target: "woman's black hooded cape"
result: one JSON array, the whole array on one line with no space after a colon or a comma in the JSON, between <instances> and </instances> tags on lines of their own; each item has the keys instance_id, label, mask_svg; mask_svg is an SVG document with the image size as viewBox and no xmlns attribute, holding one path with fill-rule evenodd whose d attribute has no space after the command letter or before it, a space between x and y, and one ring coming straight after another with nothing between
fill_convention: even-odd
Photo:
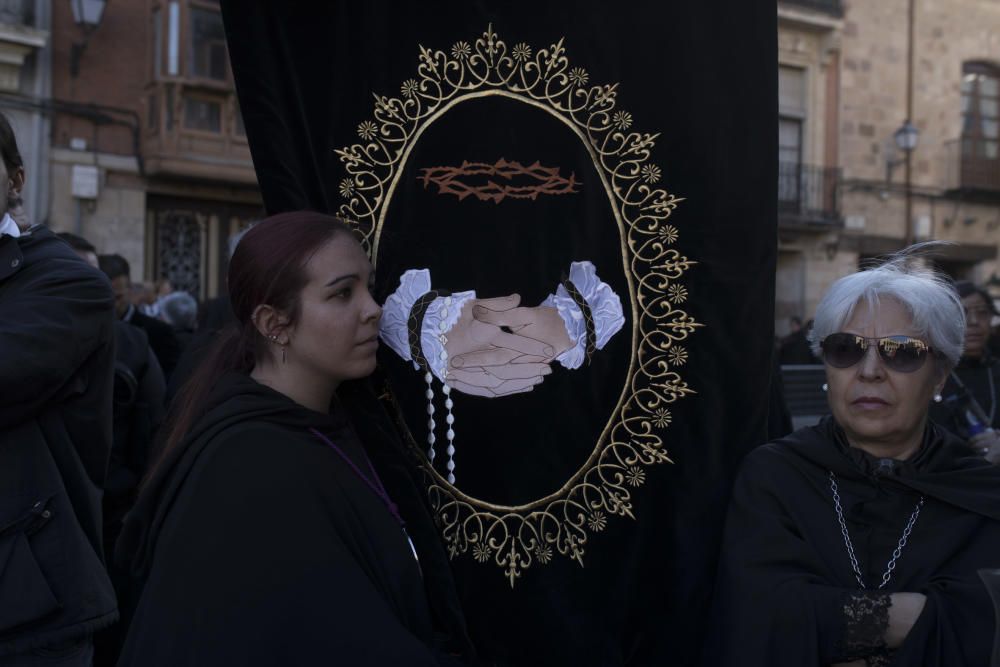
<instances>
[{"instance_id":1,"label":"woman's black hooded cape","mask_svg":"<svg viewBox=\"0 0 1000 667\"><path fill-rule=\"evenodd\" d=\"M879 460L849 446L831 417L821 423L754 450L745 460L735 486L727 520L705 664L751 667L808 667L868 658L872 665L936 667L985 667L989 662L995 627L993 607L977 569L1000 567L1000 469L970 457L953 437L931 426L918 453L908 461ZM901 648L891 653L879 647L887 616L884 594L916 591L927 596L926 606ZM836 476L844 518L868 592L859 590L834 508L830 472ZM877 592L888 563L921 495L926 499L887 585Z\"/></svg>"},{"instance_id":2,"label":"woman's black hooded cape","mask_svg":"<svg viewBox=\"0 0 1000 667\"><path fill-rule=\"evenodd\" d=\"M380 499L331 448L309 432L314 427L333 441L369 476L361 445L340 408L332 416L313 412L243 375L229 374L219 380L201 417L183 442L155 472L125 524L116 554L145 584L119 665L142 667L206 665L451 665L452 654L470 652L446 557L402 455L388 435L375 444L367 437L388 433L378 425L383 416L351 411L352 420L364 425L366 448L392 499L398 505L421 558L419 570L399 524Z\"/></svg>"}]
</instances>

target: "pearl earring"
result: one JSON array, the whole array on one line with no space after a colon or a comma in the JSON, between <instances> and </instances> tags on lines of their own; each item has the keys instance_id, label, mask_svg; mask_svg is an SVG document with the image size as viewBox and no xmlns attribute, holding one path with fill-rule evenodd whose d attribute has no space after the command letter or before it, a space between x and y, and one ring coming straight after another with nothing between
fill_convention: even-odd
<instances>
[{"instance_id":1,"label":"pearl earring","mask_svg":"<svg viewBox=\"0 0 1000 667\"><path fill-rule=\"evenodd\" d=\"M939 393L934 395L933 399L935 403L940 403L944 400L943 399L942 395Z\"/></svg>"},{"instance_id":2,"label":"pearl earring","mask_svg":"<svg viewBox=\"0 0 1000 667\"><path fill-rule=\"evenodd\" d=\"M821 388L823 392L827 392L829 388L828 385L828 383L825 383L821 385Z\"/></svg>"}]
</instances>

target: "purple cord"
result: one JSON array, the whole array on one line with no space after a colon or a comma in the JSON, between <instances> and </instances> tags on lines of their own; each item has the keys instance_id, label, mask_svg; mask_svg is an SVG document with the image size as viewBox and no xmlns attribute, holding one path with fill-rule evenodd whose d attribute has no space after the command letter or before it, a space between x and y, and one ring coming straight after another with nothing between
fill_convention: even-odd
<instances>
[{"instance_id":1,"label":"purple cord","mask_svg":"<svg viewBox=\"0 0 1000 667\"><path fill-rule=\"evenodd\" d=\"M333 442L316 429L312 427L310 430L314 435L333 449L351 468L358 477L367 484L372 491L382 499L388 510L405 531L405 522L399 513L397 505L393 503L366 453L362 449L362 453L375 481L366 476L348 456Z\"/></svg>"}]
</instances>

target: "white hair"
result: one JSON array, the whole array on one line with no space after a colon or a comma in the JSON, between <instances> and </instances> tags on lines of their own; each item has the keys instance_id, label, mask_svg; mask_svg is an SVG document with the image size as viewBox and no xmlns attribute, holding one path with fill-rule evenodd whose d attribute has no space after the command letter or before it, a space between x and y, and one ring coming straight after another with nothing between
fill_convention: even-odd
<instances>
[{"instance_id":1,"label":"white hair","mask_svg":"<svg viewBox=\"0 0 1000 667\"><path fill-rule=\"evenodd\" d=\"M809 337L814 354L820 355L820 343L826 336L840 331L852 317L857 306L863 303L872 308L878 307L880 298L894 298L910 312L914 329L935 351L944 357L942 370L947 371L959 361L963 351L965 328L965 318L962 304L949 279L932 269L916 265L912 260L929 248L944 244L937 242L926 242L911 246L889 257L885 262L839 279L832 284L819 303Z\"/></svg>"},{"instance_id":2,"label":"white hair","mask_svg":"<svg viewBox=\"0 0 1000 667\"><path fill-rule=\"evenodd\" d=\"M193 330L197 323L197 311L198 307L196 299L188 293L183 291L176 291L162 297L158 300L162 319L175 329L182 330Z\"/></svg>"}]
</instances>

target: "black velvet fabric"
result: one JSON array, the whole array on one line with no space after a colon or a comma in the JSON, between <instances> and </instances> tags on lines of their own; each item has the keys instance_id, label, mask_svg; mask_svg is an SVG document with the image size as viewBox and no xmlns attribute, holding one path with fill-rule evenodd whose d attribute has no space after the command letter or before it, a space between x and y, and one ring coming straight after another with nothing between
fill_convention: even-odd
<instances>
[{"instance_id":1,"label":"black velvet fabric","mask_svg":"<svg viewBox=\"0 0 1000 667\"><path fill-rule=\"evenodd\" d=\"M757 449L746 458L735 486L727 523L705 664L780 667L822 666L864 658L877 665L954 667L988 665L996 624L989 596L977 572L1000 566L1000 470L977 457L965 456L955 437L930 425L921 450L908 461L880 460L848 445L831 417L817 424ZM867 611L857 602L860 591L836 516L829 475L835 473L844 518L869 594L923 593L928 601L900 648L888 652L877 640L877 626L886 627L871 603ZM921 495L925 501L886 587L877 590L892 555Z\"/></svg>"},{"instance_id":2,"label":"black velvet fabric","mask_svg":"<svg viewBox=\"0 0 1000 667\"><path fill-rule=\"evenodd\" d=\"M643 485L631 490L631 518L610 516L602 531L589 531L581 563L561 554L522 570L513 584L496 561L478 562L470 549L451 558L473 640L485 658L497 664L695 664L701 642L728 493L738 459L766 437L773 316L775 205L776 36L773 5L732 1L685 3L530 2L322 3L223 0L222 8L243 118L268 213L300 209L339 212L346 169L336 150L359 142L360 123L372 118L377 96L400 97L404 81L419 78L420 47L449 53L459 41L472 45L490 28L511 50L522 41L536 53L560 42L571 67L585 69L586 87L610 84L628 131L651 135L650 160L661 171L642 184L683 198L666 222L680 230L674 249L694 261L683 277L685 311L702 325L683 344L688 356L683 366L671 366L694 392L668 406L672 420L655 427L672 462L645 467ZM454 394L458 489L473 498L508 507L558 491L587 462L627 387L637 337L636 287L653 269L626 262L627 245L613 211L613 188L583 141L553 114L501 95L484 95L444 110L412 146L387 203L375 256L378 299L393 292L404 269L430 268L435 289L476 290L479 298L519 293L525 305L535 306L554 290L572 261L589 260L623 301L626 323L586 367L571 371L559 366L531 393L490 400ZM574 182L573 193L500 201L445 195L422 181L423 169L503 159L554 168ZM403 435L423 443L426 402L421 374L384 348L379 363L400 411Z\"/></svg>"}]
</instances>

